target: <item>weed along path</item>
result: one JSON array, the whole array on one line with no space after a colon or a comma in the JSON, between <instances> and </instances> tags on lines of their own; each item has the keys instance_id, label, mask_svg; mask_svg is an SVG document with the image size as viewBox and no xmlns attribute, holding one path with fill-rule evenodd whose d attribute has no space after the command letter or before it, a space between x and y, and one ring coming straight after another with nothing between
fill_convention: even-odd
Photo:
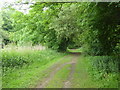
<instances>
[{"instance_id":1,"label":"weed along path","mask_svg":"<svg viewBox=\"0 0 120 90\"><path fill-rule=\"evenodd\" d=\"M88 72L86 71L83 72L83 71L85 67L82 66L84 65L80 65L84 63L79 63L81 60L80 61L81 57L79 54L72 54L70 55L64 56L60 61L56 63L45 71L46 72L49 74L39 82L36 86L36 88L73 88L71 87L78 88L88 88L93 86L94 88L94 85L90 86L92 85L88 86L84 84L88 84L89 83L84 83L84 82L83 78L85 78L85 81L88 79L89 82L89 79L88 78L86 79L87 75L89 74L85 74ZM80 76L78 72L77 74L78 68L79 65L81 69L82 67L82 70L80 71L82 74L82 75L86 76L86 77L84 77ZM86 86L80 86L82 82L83 82L83 84ZM74 81L78 80L77 81L77 82ZM75 83L76 85L73 84ZM82 79L83 81L81 81Z\"/></svg>"}]
</instances>

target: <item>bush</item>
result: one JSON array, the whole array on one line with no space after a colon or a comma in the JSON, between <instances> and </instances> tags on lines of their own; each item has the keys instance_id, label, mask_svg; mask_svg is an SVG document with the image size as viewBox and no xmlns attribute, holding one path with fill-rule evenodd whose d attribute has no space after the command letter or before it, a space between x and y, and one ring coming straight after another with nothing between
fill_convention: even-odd
<instances>
[{"instance_id":1,"label":"bush","mask_svg":"<svg viewBox=\"0 0 120 90\"><path fill-rule=\"evenodd\" d=\"M106 73L114 72L118 72L118 68L119 58L116 56L95 56L97 57L93 57L92 62L93 67L94 66L96 70L101 71L108 72Z\"/></svg>"},{"instance_id":2,"label":"bush","mask_svg":"<svg viewBox=\"0 0 120 90\"><path fill-rule=\"evenodd\" d=\"M98 83L98 88L118 88L119 76L119 67L118 67L120 63L119 62L119 57L117 56L93 56L95 57L91 56L90 57L86 57L86 58L88 65L88 70L91 77L96 83L97 85Z\"/></svg>"}]
</instances>

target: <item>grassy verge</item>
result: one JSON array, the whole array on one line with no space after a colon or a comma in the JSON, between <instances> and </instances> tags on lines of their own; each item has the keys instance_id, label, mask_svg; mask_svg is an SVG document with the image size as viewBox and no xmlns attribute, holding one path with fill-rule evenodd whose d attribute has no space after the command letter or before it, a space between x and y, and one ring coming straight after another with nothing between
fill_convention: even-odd
<instances>
[{"instance_id":1,"label":"grassy verge","mask_svg":"<svg viewBox=\"0 0 120 90\"><path fill-rule=\"evenodd\" d=\"M118 74L119 75L117 71L117 66L115 59L114 60L115 62L114 63L112 62L112 58L113 58L115 57L101 56L87 56L85 57L81 56L77 63L76 68L73 79L72 86L74 88L118 88L118 76L119 78ZM105 63L106 61L104 60L108 60L107 61L107 63ZM106 71L111 71L107 73ZM110 61L108 61L109 58ZM105 62L102 62L103 61Z\"/></svg>"},{"instance_id":2,"label":"grassy verge","mask_svg":"<svg viewBox=\"0 0 120 90\"><path fill-rule=\"evenodd\" d=\"M88 65L86 64L86 60L85 62L83 55L82 57L81 55L76 65L75 71L72 82L72 86L70 87L77 88L96 88L97 87L95 83L94 83L90 77L87 69Z\"/></svg>"},{"instance_id":3,"label":"grassy verge","mask_svg":"<svg viewBox=\"0 0 120 90\"><path fill-rule=\"evenodd\" d=\"M47 88L62 88L64 84L64 83L67 79L69 75L70 71L70 66L72 65L66 65L55 74L54 78L52 78L52 79L48 84L46 87Z\"/></svg>"},{"instance_id":4,"label":"grassy verge","mask_svg":"<svg viewBox=\"0 0 120 90\"><path fill-rule=\"evenodd\" d=\"M115 61L115 57L107 56L86 56L88 57L84 57L84 61L85 61L87 65L87 69L92 80L93 82L94 80L94 82L98 88L118 88L118 76L119 78L118 74L119 76L118 72L117 59Z\"/></svg>"},{"instance_id":5,"label":"grassy verge","mask_svg":"<svg viewBox=\"0 0 120 90\"><path fill-rule=\"evenodd\" d=\"M47 76L44 74L41 75L41 74L44 70L51 66L56 62L60 59L59 58L63 57L64 55L65 54L61 54L51 50L37 51L36 50L20 51L12 50L14 51L3 51L2 53L3 69L3 70L2 87L5 88L27 88L31 86L31 87L37 83L36 81L41 78Z\"/></svg>"}]
</instances>

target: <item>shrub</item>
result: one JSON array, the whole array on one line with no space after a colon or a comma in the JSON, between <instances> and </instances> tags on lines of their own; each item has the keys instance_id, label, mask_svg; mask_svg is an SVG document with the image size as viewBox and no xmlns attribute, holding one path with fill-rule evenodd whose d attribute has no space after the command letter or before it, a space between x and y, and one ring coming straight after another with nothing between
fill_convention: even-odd
<instances>
[{"instance_id":1,"label":"shrub","mask_svg":"<svg viewBox=\"0 0 120 90\"><path fill-rule=\"evenodd\" d=\"M88 70L91 77L96 83L97 85L98 83L98 87L101 88L101 87L104 88L102 87L107 88L116 88L118 87L119 75L119 63L120 65L119 61L119 57L117 56L93 56L95 57L91 56L90 57L86 57L86 59L88 63Z\"/></svg>"},{"instance_id":2,"label":"shrub","mask_svg":"<svg viewBox=\"0 0 120 90\"><path fill-rule=\"evenodd\" d=\"M116 56L97 56L93 58L92 61L92 65L97 69L95 70L101 71L108 72L106 73L114 72L118 72L118 66L119 58Z\"/></svg>"}]
</instances>

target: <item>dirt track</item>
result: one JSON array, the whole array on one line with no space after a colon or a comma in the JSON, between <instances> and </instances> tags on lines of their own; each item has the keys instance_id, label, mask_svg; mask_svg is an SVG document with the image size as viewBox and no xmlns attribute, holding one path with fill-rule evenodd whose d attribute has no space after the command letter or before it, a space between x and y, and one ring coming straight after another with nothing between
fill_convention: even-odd
<instances>
[{"instance_id":1,"label":"dirt track","mask_svg":"<svg viewBox=\"0 0 120 90\"><path fill-rule=\"evenodd\" d=\"M39 83L36 87L37 88L45 88L49 82L51 79L52 81L52 79L56 73L60 70L66 65L70 64L71 65L70 69L70 73L66 81L64 82L62 83L64 83L63 88L70 88L71 84L72 77L74 73L75 67L76 64L79 56L78 54L73 54L66 56L61 59L63 60L70 57L70 56L73 58L70 58L69 62L61 63L60 62L56 63L51 67L48 69L51 69L51 72L50 72L48 77L45 78L43 82Z\"/></svg>"}]
</instances>

